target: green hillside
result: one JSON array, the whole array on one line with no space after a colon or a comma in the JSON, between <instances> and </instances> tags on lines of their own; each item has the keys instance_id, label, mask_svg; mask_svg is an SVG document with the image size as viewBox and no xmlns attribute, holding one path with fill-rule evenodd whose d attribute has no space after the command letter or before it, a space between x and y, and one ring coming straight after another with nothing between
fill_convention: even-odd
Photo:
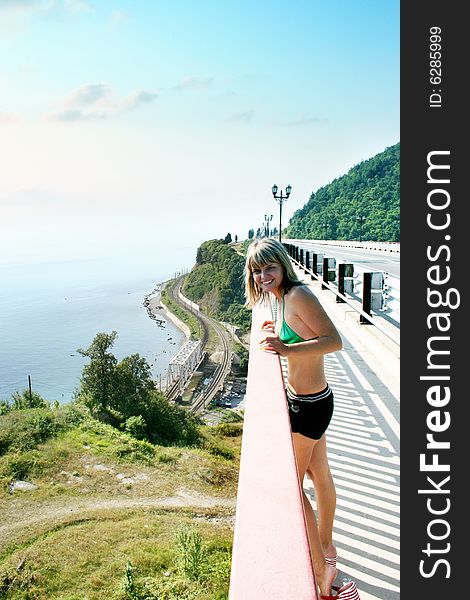
<instances>
[{"instance_id":1,"label":"green hillside","mask_svg":"<svg viewBox=\"0 0 470 600\"><path fill-rule=\"evenodd\" d=\"M242 427L234 422L200 428L207 442L200 446L173 445L165 446L151 444L93 418L83 406L71 403L64 406L11 410L0 416L0 598L12 600L85 600L222 600L228 597L233 514L235 506Z\"/></svg>"},{"instance_id":2,"label":"green hillside","mask_svg":"<svg viewBox=\"0 0 470 600\"><path fill-rule=\"evenodd\" d=\"M383 241L399 241L400 237L400 142L371 158L356 165L345 175L340 177L313 193L304 207L295 212L285 232L285 237L312 239L336 239L353 240L357 239ZM357 217L361 215L365 217L362 222L362 231L360 221Z\"/></svg>"},{"instance_id":3,"label":"green hillside","mask_svg":"<svg viewBox=\"0 0 470 600\"><path fill-rule=\"evenodd\" d=\"M202 310L214 318L234 324L246 332L249 328L251 321L251 312L243 306L245 302L243 273L245 258L221 239L217 240L205 241L197 250L196 264L186 279L183 288L183 292L187 297L200 305Z\"/></svg>"}]
</instances>

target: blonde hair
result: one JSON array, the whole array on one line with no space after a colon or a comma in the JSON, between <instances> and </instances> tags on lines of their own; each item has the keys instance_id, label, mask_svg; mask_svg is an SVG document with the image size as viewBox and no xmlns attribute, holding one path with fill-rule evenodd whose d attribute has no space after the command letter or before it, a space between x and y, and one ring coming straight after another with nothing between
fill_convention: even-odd
<instances>
[{"instance_id":1,"label":"blonde hair","mask_svg":"<svg viewBox=\"0 0 470 600\"><path fill-rule=\"evenodd\" d=\"M246 305L252 307L261 300L265 302L269 300L269 292L265 292L254 282L253 271L261 268L274 262L280 263L283 268L283 279L281 284L282 290L286 293L293 287L297 285L302 285L293 268L291 261L287 252L282 244L276 240L269 238L253 241L248 248L244 272L245 282Z\"/></svg>"}]
</instances>

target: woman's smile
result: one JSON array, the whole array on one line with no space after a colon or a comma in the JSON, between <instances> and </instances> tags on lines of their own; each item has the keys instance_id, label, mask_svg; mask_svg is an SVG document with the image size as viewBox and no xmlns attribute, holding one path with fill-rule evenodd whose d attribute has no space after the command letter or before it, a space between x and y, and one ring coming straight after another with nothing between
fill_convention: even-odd
<instances>
[{"instance_id":1,"label":"woman's smile","mask_svg":"<svg viewBox=\"0 0 470 600\"><path fill-rule=\"evenodd\" d=\"M275 279L268 279L270 280L265 280L261 282L263 286L268 286L275 281L273 280Z\"/></svg>"},{"instance_id":2,"label":"woman's smile","mask_svg":"<svg viewBox=\"0 0 470 600\"><path fill-rule=\"evenodd\" d=\"M253 270L253 276L255 281L263 290L270 291L278 289L282 283L283 277L283 269L281 263L274 262L255 270Z\"/></svg>"}]
</instances>

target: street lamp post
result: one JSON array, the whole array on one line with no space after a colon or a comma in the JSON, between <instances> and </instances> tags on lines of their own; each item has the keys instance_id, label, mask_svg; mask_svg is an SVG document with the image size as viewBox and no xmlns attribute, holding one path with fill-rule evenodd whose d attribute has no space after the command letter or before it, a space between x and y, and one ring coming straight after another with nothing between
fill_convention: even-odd
<instances>
[{"instance_id":1,"label":"street lamp post","mask_svg":"<svg viewBox=\"0 0 470 600\"><path fill-rule=\"evenodd\" d=\"M271 221L273 217L272 213L271 215L265 215L267 214L264 215L265 221L265 227L264 225L265 231L265 237L269 237L270 233L270 221Z\"/></svg>"},{"instance_id":2,"label":"street lamp post","mask_svg":"<svg viewBox=\"0 0 470 600\"><path fill-rule=\"evenodd\" d=\"M362 214L356 217L359 222L360 226L360 240L358 241L362 242L362 227L364 220L365 222L366 216Z\"/></svg>"},{"instance_id":3,"label":"street lamp post","mask_svg":"<svg viewBox=\"0 0 470 600\"><path fill-rule=\"evenodd\" d=\"M280 191L280 195L278 195L278 187L276 184L272 186L272 193L274 198L279 204L280 209L279 216L279 242L281 242L282 224L282 206L284 202L288 199L292 189L291 185L286 186L285 195L284 195L282 190Z\"/></svg>"}]
</instances>

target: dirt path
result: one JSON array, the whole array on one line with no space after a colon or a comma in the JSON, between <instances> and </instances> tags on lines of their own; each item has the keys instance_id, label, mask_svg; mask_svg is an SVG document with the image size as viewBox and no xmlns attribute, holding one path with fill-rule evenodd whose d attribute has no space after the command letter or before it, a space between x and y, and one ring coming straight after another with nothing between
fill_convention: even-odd
<instances>
[{"instance_id":1,"label":"dirt path","mask_svg":"<svg viewBox=\"0 0 470 600\"><path fill-rule=\"evenodd\" d=\"M2 513L0 528L0 553L13 541L24 541L50 530L62 525L75 522L79 520L92 518L94 513L108 510L131 509L143 509L191 507L205 509L211 509L215 508L228 509L227 522L233 523L233 513L237 500L233 498L219 498L196 493L192 491L181 490L172 496L160 498L154 496L133 498L124 496L119 497L86 499L74 498L65 501L64 497L35 504L26 502L21 497L18 502L13 500Z\"/></svg>"}]
</instances>

